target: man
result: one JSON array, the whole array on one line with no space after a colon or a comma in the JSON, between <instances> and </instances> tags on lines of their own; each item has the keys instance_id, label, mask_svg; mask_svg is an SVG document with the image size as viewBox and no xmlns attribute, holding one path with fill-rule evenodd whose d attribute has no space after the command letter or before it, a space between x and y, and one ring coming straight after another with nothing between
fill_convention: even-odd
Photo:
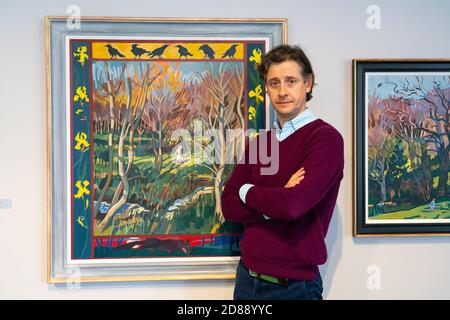
<instances>
[{"instance_id":1,"label":"man","mask_svg":"<svg viewBox=\"0 0 450 320\"><path fill-rule=\"evenodd\" d=\"M264 56L258 70L265 83L268 94L276 113L275 129L261 134L249 143L254 143L265 134L269 136L275 134L279 145L279 167L275 175L261 175L261 163L252 164L248 162L249 149L247 145L244 157L235 167L224 189L222 196L222 209L225 219L245 223L244 237L241 242L241 260L237 268L234 299L322 299L323 286L318 266L325 263L327 258L326 246L324 241L335 205L341 180L343 176L343 139L339 132L329 124L316 117L306 104L311 100L314 81L314 74L309 60L301 48L283 45L273 49Z\"/></svg>"}]
</instances>

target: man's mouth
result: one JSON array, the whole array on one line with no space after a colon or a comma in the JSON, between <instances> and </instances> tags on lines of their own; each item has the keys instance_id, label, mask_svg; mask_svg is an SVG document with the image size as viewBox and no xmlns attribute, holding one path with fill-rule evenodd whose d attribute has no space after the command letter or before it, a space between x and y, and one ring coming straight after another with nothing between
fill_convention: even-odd
<instances>
[{"instance_id":1,"label":"man's mouth","mask_svg":"<svg viewBox=\"0 0 450 320\"><path fill-rule=\"evenodd\" d=\"M277 104L286 104L291 103L291 101L278 101Z\"/></svg>"}]
</instances>

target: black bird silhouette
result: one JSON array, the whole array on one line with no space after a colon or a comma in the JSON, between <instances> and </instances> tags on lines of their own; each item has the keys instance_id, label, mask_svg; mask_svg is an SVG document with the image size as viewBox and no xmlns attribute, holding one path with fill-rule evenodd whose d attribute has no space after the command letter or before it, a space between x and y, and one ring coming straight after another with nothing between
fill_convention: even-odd
<instances>
[{"instance_id":1,"label":"black bird silhouette","mask_svg":"<svg viewBox=\"0 0 450 320\"><path fill-rule=\"evenodd\" d=\"M229 57L234 59L234 56L236 52L236 49L237 45L235 44L233 44L230 48L225 51L221 58Z\"/></svg>"},{"instance_id":2,"label":"black bird silhouette","mask_svg":"<svg viewBox=\"0 0 450 320\"><path fill-rule=\"evenodd\" d=\"M108 45L104 46L108 48L108 52L110 55L112 59L117 58L117 56L120 57L126 57L121 53L117 50L117 49L113 47L109 44Z\"/></svg>"},{"instance_id":3,"label":"black bird silhouette","mask_svg":"<svg viewBox=\"0 0 450 320\"><path fill-rule=\"evenodd\" d=\"M153 50L152 51L147 53L150 58L156 57L157 55L160 59L166 49L169 45L166 44Z\"/></svg>"},{"instance_id":4,"label":"black bird silhouette","mask_svg":"<svg viewBox=\"0 0 450 320\"><path fill-rule=\"evenodd\" d=\"M142 48L138 47L138 45L136 44L132 44L132 47L131 52L134 54L135 58L138 58L143 54L150 52Z\"/></svg>"},{"instance_id":5,"label":"black bird silhouette","mask_svg":"<svg viewBox=\"0 0 450 320\"><path fill-rule=\"evenodd\" d=\"M203 59L207 58L206 57L210 59L214 59L215 57L215 53L213 49L209 46L206 44L203 45L198 48L203 51L204 55Z\"/></svg>"},{"instance_id":6,"label":"black bird silhouette","mask_svg":"<svg viewBox=\"0 0 450 320\"><path fill-rule=\"evenodd\" d=\"M184 56L187 60L188 56L193 56L193 54L189 52L187 48L181 45L177 45L176 47L178 48L179 58L180 59Z\"/></svg>"}]
</instances>

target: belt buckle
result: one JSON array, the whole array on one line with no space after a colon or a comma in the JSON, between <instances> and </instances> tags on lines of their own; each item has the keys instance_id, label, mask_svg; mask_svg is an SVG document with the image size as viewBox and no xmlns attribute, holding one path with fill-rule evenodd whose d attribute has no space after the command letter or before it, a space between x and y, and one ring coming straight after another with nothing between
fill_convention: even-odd
<instances>
[{"instance_id":1,"label":"belt buckle","mask_svg":"<svg viewBox=\"0 0 450 320\"><path fill-rule=\"evenodd\" d=\"M254 277L258 277L259 275L253 271L249 269L249 274Z\"/></svg>"}]
</instances>

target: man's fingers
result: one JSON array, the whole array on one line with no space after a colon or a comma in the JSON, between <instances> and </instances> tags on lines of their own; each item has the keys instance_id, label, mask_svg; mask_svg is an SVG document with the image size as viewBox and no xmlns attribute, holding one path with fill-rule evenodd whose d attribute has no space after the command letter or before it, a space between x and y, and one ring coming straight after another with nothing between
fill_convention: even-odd
<instances>
[{"instance_id":1,"label":"man's fingers","mask_svg":"<svg viewBox=\"0 0 450 320\"><path fill-rule=\"evenodd\" d=\"M305 175L305 171L301 171L296 173L290 178L295 178L293 179L297 178L302 177Z\"/></svg>"},{"instance_id":2,"label":"man's fingers","mask_svg":"<svg viewBox=\"0 0 450 320\"><path fill-rule=\"evenodd\" d=\"M304 180L305 171L306 170L302 167L292 175L288 182L285 186L286 188L290 188L293 187L298 184L303 180Z\"/></svg>"},{"instance_id":3,"label":"man's fingers","mask_svg":"<svg viewBox=\"0 0 450 320\"><path fill-rule=\"evenodd\" d=\"M303 179L304 181L304 176L300 177L299 177L292 180L293 181L291 182L296 184L302 181Z\"/></svg>"},{"instance_id":4,"label":"man's fingers","mask_svg":"<svg viewBox=\"0 0 450 320\"><path fill-rule=\"evenodd\" d=\"M296 177L299 176L304 175L305 171L303 168L299 170L292 175L292 177Z\"/></svg>"},{"instance_id":5,"label":"man's fingers","mask_svg":"<svg viewBox=\"0 0 450 320\"><path fill-rule=\"evenodd\" d=\"M291 178L289 182L285 185L286 188L290 188L295 186L301 182L303 179L304 181L304 176L300 176L302 177L295 178Z\"/></svg>"}]
</instances>

